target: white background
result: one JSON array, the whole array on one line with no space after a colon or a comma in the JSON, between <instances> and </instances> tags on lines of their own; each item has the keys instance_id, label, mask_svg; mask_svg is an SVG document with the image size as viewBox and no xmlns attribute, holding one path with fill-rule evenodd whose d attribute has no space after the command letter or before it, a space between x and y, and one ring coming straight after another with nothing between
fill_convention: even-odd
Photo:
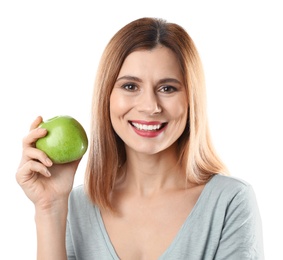
<instances>
[{"instance_id":1,"label":"white background","mask_svg":"<svg viewBox=\"0 0 283 260\"><path fill-rule=\"evenodd\" d=\"M147 1L29 1L20 1L6 0L0 2L0 85L1 141L0 158L1 162L0 221L1 255L8 259L35 259L36 244L33 205L25 196L15 180L15 174L21 155L21 140L27 134L30 124L38 114L46 119L61 114L71 115L80 121L88 132L89 127L91 94L97 66L102 50L112 35L123 26L134 19L146 16L161 17L180 24L187 30L194 40L202 58L206 75L208 100L208 110L212 135L216 148L234 176L244 179L252 184L256 193L262 217L266 260L282 259L282 234L283 228L282 193L282 131L282 101L283 75L282 71L283 51L282 27L283 19L281 1L269 0L256 0L172 1L157 0ZM82 183L86 158L83 158L75 180L75 185Z\"/></svg>"}]
</instances>

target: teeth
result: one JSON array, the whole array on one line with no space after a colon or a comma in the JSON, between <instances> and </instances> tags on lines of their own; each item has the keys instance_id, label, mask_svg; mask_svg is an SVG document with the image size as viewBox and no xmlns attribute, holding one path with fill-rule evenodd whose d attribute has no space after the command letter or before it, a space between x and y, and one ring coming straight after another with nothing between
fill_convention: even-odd
<instances>
[{"instance_id":1,"label":"teeth","mask_svg":"<svg viewBox=\"0 0 283 260\"><path fill-rule=\"evenodd\" d=\"M160 129L162 125L161 124L157 125L148 125L140 124L132 122L132 125L138 129L141 130L150 131L154 131Z\"/></svg>"}]
</instances>

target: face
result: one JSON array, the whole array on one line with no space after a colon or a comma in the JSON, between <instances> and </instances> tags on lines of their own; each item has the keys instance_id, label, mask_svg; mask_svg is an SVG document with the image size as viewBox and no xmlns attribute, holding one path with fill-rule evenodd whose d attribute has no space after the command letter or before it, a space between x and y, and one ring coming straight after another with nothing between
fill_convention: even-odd
<instances>
[{"instance_id":1,"label":"face","mask_svg":"<svg viewBox=\"0 0 283 260\"><path fill-rule=\"evenodd\" d=\"M115 131L124 142L127 151L134 151L139 153L152 154L158 153L170 148L177 140L183 132L186 125L188 113L188 103L184 84L183 84L181 71L175 54L168 48L160 46L150 50L146 50L136 51L132 53L125 59L111 94L110 101L110 115L112 124Z\"/></svg>"}]
</instances>

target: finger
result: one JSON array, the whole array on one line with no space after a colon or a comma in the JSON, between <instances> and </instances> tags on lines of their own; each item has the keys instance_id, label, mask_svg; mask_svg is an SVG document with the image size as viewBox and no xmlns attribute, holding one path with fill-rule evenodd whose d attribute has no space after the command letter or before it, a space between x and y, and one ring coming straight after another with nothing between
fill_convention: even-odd
<instances>
[{"instance_id":1,"label":"finger","mask_svg":"<svg viewBox=\"0 0 283 260\"><path fill-rule=\"evenodd\" d=\"M23 148L32 146L34 147L35 142L40 138L46 136L47 132L47 130L43 128L35 128L37 129L32 129L27 136L24 137L22 142Z\"/></svg>"},{"instance_id":2,"label":"finger","mask_svg":"<svg viewBox=\"0 0 283 260\"><path fill-rule=\"evenodd\" d=\"M31 160L30 160L20 168L18 170L16 174L16 179L19 184L22 185L31 180L37 177L36 174L40 174L46 177L50 177L51 175L51 174L47 168L42 164L38 162Z\"/></svg>"},{"instance_id":3,"label":"finger","mask_svg":"<svg viewBox=\"0 0 283 260\"><path fill-rule=\"evenodd\" d=\"M30 130L32 130L38 127L39 125L43 120L44 119L40 116L38 116L32 123L30 127Z\"/></svg>"},{"instance_id":4,"label":"finger","mask_svg":"<svg viewBox=\"0 0 283 260\"><path fill-rule=\"evenodd\" d=\"M28 147L23 150L22 161L23 161L22 164L23 164L30 160L35 160L40 162L46 166L46 167L50 167L54 164L53 163L44 152L36 148L30 147Z\"/></svg>"}]
</instances>

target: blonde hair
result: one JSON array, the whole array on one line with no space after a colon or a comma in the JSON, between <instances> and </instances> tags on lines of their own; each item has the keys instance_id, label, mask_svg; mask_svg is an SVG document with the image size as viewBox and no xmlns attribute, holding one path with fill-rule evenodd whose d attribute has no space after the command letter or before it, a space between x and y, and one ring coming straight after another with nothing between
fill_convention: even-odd
<instances>
[{"instance_id":1,"label":"blonde hair","mask_svg":"<svg viewBox=\"0 0 283 260\"><path fill-rule=\"evenodd\" d=\"M189 116L186 128L178 140L179 161L186 170L186 180L197 183L206 183L213 174L221 173L226 174L227 170L225 166L217 155L212 144L209 131L206 109L206 98L205 83L202 65L198 52L193 41L186 31L180 26L173 23L169 23L164 20L155 18L142 18L131 22L119 30L111 39L103 52L98 69L95 82L92 104L92 113L89 152L85 177L85 187L88 195L93 203L103 208L112 208L111 201L111 192L119 173L119 168L126 162L126 154L124 144L112 128L110 117L110 98L111 92L123 63L127 56L131 53L138 50L149 50L161 45L171 49L177 55L184 78L189 106L188 111Z\"/></svg>"}]
</instances>

